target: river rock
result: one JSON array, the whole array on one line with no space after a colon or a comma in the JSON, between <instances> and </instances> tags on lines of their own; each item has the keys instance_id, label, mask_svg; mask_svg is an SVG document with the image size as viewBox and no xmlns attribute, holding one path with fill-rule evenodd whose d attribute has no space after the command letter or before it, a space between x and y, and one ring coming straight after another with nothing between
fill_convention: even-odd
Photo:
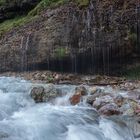
<instances>
[{"instance_id":1,"label":"river rock","mask_svg":"<svg viewBox=\"0 0 140 140\"><path fill-rule=\"evenodd\" d=\"M126 83L120 85L120 89L123 90L129 91L127 90L131 91L135 89L136 89L136 87L135 83L130 82L126 82Z\"/></svg>"},{"instance_id":2,"label":"river rock","mask_svg":"<svg viewBox=\"0 0 140 140\"><path fill-rule=\"evenodd\" d=\"M122 106L124 101L124 97L120 95L118 95L114 98L114 102L120 107Z\"/></svg>"},{"instance_id":3,"label":"river rock","mask_svg":"<svg viewBox=\"0 0 140 140\"><path fill-rule=\"evenodd\" d=\"M57 97L59 93L58 91L53 85L49 85L49 86L45 88L42 86L37 87L33 87L32 91L31 89L31 94L30 94L32 98L33 98L36 103L44 102L49 101Z\"/></svg>"},{"instance_id":4,"label":"river rock","mask_svg":"<svg viewBox=\"0 0 140 140\"><path fill-rule=\"evenodd\" d=\"M79 86L75 88L75 95L79 95L84 96L88 94L87 89L83 86Z\"/></svg>"},{"instance_id":5,"label":"river rock","mask_svg":"<svg viewBox=\"0 0 140 140\"><path fill-rule=\"evenodd\" d=\"M58 81L62 79L62 75L60 74L56 74L54 78L57 82Z\"/></svg>"},{"instance_id":6,"label":"river rock","mask_svg":"<svg viewBox=\"0 0 140 140\"><path fill-rule=\"evenodd\" d=\"M92 95L89 95L86 100L86 101L88 104L93 105L93 103L96 99L97 98L101 98L103 96L109 95L111 93L103 92L97 92Z\"/></svg>"},{"instance_id":7,"label":"river rock","mask_svg":"<svg viewBox=\"0 0 140 140\"><path fill-rule=\"evenodd\" d=\"M111 96L107 95L105 96L104 96L96 98L96 99L93 104L93 108L94 107L98 110L99 109L103 106L109 103L113 103L113 98Z\"/></svg>"},{"instance_id":8,"label":"river rock","mask_svg":"<svg viewBox=\"0 0 140 140\"><path fill-rule=\"evenodd\" d=\"M121 114L121 113L118 108L118 106L114 103L110 103L112 104L107 104L100 108L98 111L100 114L109 116L112 115L117 115Z\"/></svg>"},{"instance_id":9,"label":"river rock","mask_svg":"<svg viewBox=\"0 0 140 140\"><path fill-rule=\"evenodd\" d=\"M120 109L123 113L125 115L129 116L133 116L138 113L139 107L138 102L134 100L130 99L126 99L124 103L120 108Z\"/></svg>"},{"instance_id":10,"label":"river rock","mask_svg":"<svg viewBox=\"0 0 140 140\"><path fill-rule=\"evenodd\" d=\"M84 86L80 86L75 88L75 92L73 96L70 98L70 102L72 105L76 105L77 104L81 101L83 95L84 96L88 94L87 90Z\"/></svg>"},{"instance_id":11,"label":"river rock","mask_svg":"<svg viewBox=\"0 0 140 140\"><path fill-rule=\"evenodd\" d=\"M75 105L79 103L80 103L81 99L82 96L79 94L75 95L73 95L70 99L70 103L73 105Z\"/></svg>"},{"instance_id":12,"label":"river rock","mask_svg":"<svg viewBox=\"0 0 140 140\"><path fill-rule=\"evenodd\" d=\"M91 87L90 90L90 94L93 95L93 94L102 92L102 89L95 87Z\"/></svg>"},{"instance_id":13,"label":"river rock","mask_svg":"<svg viewBox=\"0 0 140 140\"><path fill-rule=\"evenodd\" d=\"M91 105L92 105L95 100L96 100L96 96L92 95L91 95L87 97L86 102L87 103Z\"/></svg>"},{"instance_id":14,"label":"river rock","mask_svg":"<svg viewBox=\"0 0 140 140\"><path fill-rule=\"evenodd\" d=\"M140 91L129 91L127 95L128 95L128 98L135 100L140 100Z\"/></svg>"}]
</instances>

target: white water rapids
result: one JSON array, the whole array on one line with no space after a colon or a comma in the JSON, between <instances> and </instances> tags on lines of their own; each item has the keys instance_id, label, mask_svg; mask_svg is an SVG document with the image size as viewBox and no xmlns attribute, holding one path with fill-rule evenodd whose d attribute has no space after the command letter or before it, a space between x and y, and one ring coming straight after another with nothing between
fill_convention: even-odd
<instances>
[{"instance_id":1,"label":"white water rapids","mask_svg":"<svg viewBox=\"0 0 140 140\"><path fill-rule=\"evenodd\" d=\"M67 93L65 97L62 97L57 100L55 105L51 105L48 103L43 103L37 104L33 101L29 95L31 88L34 84L28 81L22 80L18 78L12 78L1 77L0 80L0 140L134 140L133 134L127 125L119 120L119 117L116 122L115 119L112 119L100 117L97 114L93 109L83 105L79 106L72 106L68 104L64 106L58 104L63 100L68 102L68 97L72 92L74 87L68 85L58 86L62 91Z\"/></svg>"}]
</instances>

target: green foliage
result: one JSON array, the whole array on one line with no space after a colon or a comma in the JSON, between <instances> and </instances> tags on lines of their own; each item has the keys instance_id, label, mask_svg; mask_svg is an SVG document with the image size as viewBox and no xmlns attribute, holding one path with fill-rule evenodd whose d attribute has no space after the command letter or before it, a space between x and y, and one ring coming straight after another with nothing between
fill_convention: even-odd
<instances>
[{"instance_id":1,"label":"green foliage","mask_svg":"<svg viewBox=\"0 0 140 140\"><path fill-rule=\"evenodd\" d=\"M19 17L19 16L13 19L7 20L1 23L0 24L0 36L1 36L6 32L10 30L15 27L21 26L29 22L35 18L36 18L36 17L41 11L47 7L52 6L58 6L60 4L65 3L63 2L68 0L43 0L32 10L31 10L27 16L23 16ZM9 0L0 0L0 6L9 3ZM13 3L19 0L11 0L11 4L13 1Z\"/></svg>"},{"instance_id":2,"label":"green foliage","mask_svg":"<svg viewBox=\"0 0 140 140\"><path fill-rule=\"evenodd\" d=\"M76 0L77 3L81 6L87 6L89 4L89 0Z\"/></svg>"},{"instance_id":3,"label":"green foliage","mask_svg":"<svg viewBox=\"0 0 140 140\"><path fill-rule=\"evenodd\" d=\"M13 19L7 20L2 23L0 23L0 36L1 36L6 32L14 28L15 27L21 26L32 20L42 11L46 8L49 7L55 7L65 3L65 2L72 1L74 0L41 0L41 1L34 9L29 12L27 16L17 17ZM20 0L1 0L0 1L0 7L1 5L10 4L11 2L11 4L16 2ZM73 1L77 3L81 6L86 6L89 2L89 0L75 0ZM65 49L61 49L59 50L58 48L57 53L57 55L61 57L62 56L64 55L65 51ZM10 3L8 2L10 1Z\"/></svg>"},{"instance_id":4,"label":"green foliage","mask_svg":"<svg viewBox=\"0 0 140 140\"><path fill-rule=\"evenodd\" d=\"M33 15L31 16L37 15L43 10L47 7L54 7L62 4L68 0L42 0L34 9L30 11L28 15Z\"/></svg>"},{"instance_id":5,"label":"green foliage","mask_svg":"<svg viewBox=\"0 0 140 140\"><path fill-rule=\"evenodd\" d=\"M4 33L12 29L12 28L24 25L24 24L29 22L36 17L23 16L21 17L17 17L13 19L7 20L1 23L0 26L0 36L4 34L2 33Z\"/></svg>"},{"instance_id":6,"label":"green foliage","mask_svg":"<svg viewBox=\"0 0 140 140\"><path fill-rule=\"evenodd\" d=\"M67 48L61 48L63 47L55 49L54 56L60 58L62 58L67 55Z\"/></svg>"},{"instance_id":7,"label":"green foliage","mask_svg":"<svg viewBox=\"0 0 140 140\"><path fill-rule=\"evenodd\" d=\"M0 6L4 5L6 1L7 0L0 0Z\"/></svg>"}]
</instances>

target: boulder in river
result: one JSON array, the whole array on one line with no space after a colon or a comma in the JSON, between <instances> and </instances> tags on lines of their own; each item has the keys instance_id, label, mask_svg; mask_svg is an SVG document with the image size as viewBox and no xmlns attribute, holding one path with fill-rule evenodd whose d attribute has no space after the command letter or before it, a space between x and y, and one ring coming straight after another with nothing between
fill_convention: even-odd
<instances>
[{"instance_id":1,"label":"boulder in river","mask_svg":"<svg viewBox=\"0 0 140 140\"><path fill-rule=\"evenodd\" d=\"M73 105L75 105L79 103L80 103L81 99L82 96L79 94L80 95L76 94L78 95L73 95L70 99L70 103Z\"/></svg>"},{"instance_id":2,"label":"boulder in river","mask_svg":"<svg viewBox=\"0 0 140 140\"><path fill-rule=\"evenodd\" d=\"M88 94L87 90L84 86L80 86L75 88L75 92L74 95L70 98L70 102L73 106L74 105L78 104L81 100L82 96L84 96Z\"/></svg>"},{"instance_id":3,"label":"boulder in river","mask_svg":"<svg viewBox=\"0 0 140 140\"><path fill-rule=\"evenodd\" d=\"M87 97L86 102L87 103L91 105L93 104L93 103L96 99L97 98L93 95L91 95Z\"/></svg>"},{"instance_id":4,"label":"boulder in river","mask_svg":"<svg viewBox=\"0 0 140 140\"><path fill-rule=\"evenodd\" d=\"M87 89L83 86L79 86L75 88L75 95L79 95L79 94L83 96L88 94Z\"/></svg>"},{"instance_id":5,"label":"boulder in river","mask_svg":"<svg viewBox=\"0 0 140 140\"><path fill-rule=\"evenodd\" d=\"M93 104L93 107L97 109L97 110L104 106L105 105L111 103L113 103L113 98L111 96L107 95L105 96L104 96L97 98L96 99Z\"/></svg>"},{"instance_id":6,"label":"boulder in river","mask_svg":"<svg viewBox=\"0 0 140 140\"><path fill-rule=\"evenodd\" d=\"M30 94L32 98L33 98L36 103L45 102L50 101L58 96L59 92L53 85L50 85L46 87L40 86L36 87L32 87L34 88L32 89Z\"/></svg>"},{"instance_id":7,"label":"boulder in river","mask_svg":"<svg viewBox=\"0 0 140 140\"><path fill-rule=\"evenodd\" d=\"M94 86L95 87L91 87L90 90L90 94L93 95L93 94L103 92L102 89L98 88Z\"/></svg>"},{"instance_id":8,"label":"boulder in river","mask_svg":"<svg viewBox=\"0 0 140 140\"><path fill-rule=\"evenodd\" d=\"M93 105L93 103L96 99L101 97L104 96L108 95L110 93L100 92L101 93L97 92L92 95L89 95L86 100L87 103L91 105Z\"/></svg>"},{"instance_id":9,"label":"boulder in river","mask_svg":"<svg viewBox=\"0 0 140 140\"><path fill-rule=\"evenodd\" d=\"M100 114L109 116L112 115L117 115L121 114L121 113L118 108L118 106L114 103L109 103L111 104L107 104L100 108L98 111Z\"/></svg>"}]
</instances>

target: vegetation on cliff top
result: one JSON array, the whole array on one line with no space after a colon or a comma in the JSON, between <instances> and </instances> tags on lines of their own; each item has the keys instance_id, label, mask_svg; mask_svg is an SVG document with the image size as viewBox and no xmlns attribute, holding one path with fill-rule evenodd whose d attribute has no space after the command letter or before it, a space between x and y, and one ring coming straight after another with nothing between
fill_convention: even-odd
<instances>
[{"instance_id":1,"label":"vegetation on cliff top","mask_svg":"<svg viewBox=\"0 0 140 140\"><path fill-rule=\"evenodd\" d=\"M28 15L33 15L31 16L37 15L43 10L47 7L52 7L53 5L53 7L56 6L57 6L64 3L65 2L69 0L42 0L34 9L30 11Z\"/></svg>"},{"instance_id":2,"label":"vegetation on cliff top","mask_svg":"<svg viewBox=\"0 0 140 140\"><path fill-rule=\"evenodd\" d=\"M27 16L21 16L19 17L15 17L17 18L7 20L1 23L0 26L0 37L6 32L11 30L15 27L21 26L29 22L35 18L37 18L35 16L33 17L29 16L31 17Z\"/></svg>"},{"instance_id":3,"label":"vegetation on cliff top","mask_svg":"<svg viewBox=\"0 0 140 140\"><path fill-rule=\"evenodd\" d=\"M47 7L55 5L62 4L63 1L66 1L64 0L42 0L37 6L26 15L24 16L18 16L12 19L9 19L1 23L0 24L0 36L2 36L5 32L9 31L14 28L20 26L24 25L29 22L33 20L39 13L40 12ZM0 6L3 5L4 5L9 1L7 0L0 0ZM11 3L16 1L14 0Z\"/></svg>"},{"instance_id":4,"label":"vegetation on cliff top","mask_svg":"<svg viewBox=\"0 0 140 140\"><path fill-rule=\"evenodd\" d=\"M15 27L21 26L29 22L34 19L37 15L39 15L41 11L42 11L48 7L55 7L63 4L71 0L41 0L36 7L29 12L28 15L24 16L19 16L12 19L7 20L1 23L0 26L0 36L1 36L6 32L14 28ZM77 0L73 1L75 2L79 5L81 6L85 6L88 5L89 1L90 0ZM7 4L9 1L10 0L0 0L0 6ZM11 4L13 1L13 3L17 1L13 0L11 1L10 2Z\"/></svg>"},{"instance_id":5,"label":"vegetation on cliff top","mask_svg":"<svg viewBox=\"0 0 140 140\"><path fill-rule=\"evenodd\" d=\"M29 12L29 15L37 15L38 14L47 7L55 7L70 1L72 0L42 0L33 10ZM89 4L89 0L73 0L71 1L75 2L80 6L87 6Z\"/></svg>"}]
</instances>

